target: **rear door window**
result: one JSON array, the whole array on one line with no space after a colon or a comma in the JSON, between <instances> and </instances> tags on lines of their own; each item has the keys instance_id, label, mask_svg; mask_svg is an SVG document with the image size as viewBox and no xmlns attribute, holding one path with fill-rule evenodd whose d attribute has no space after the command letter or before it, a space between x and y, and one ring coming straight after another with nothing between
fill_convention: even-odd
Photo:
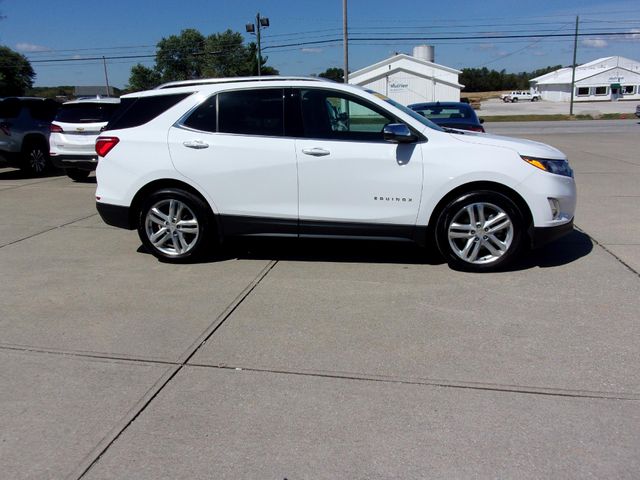
<instances>
[{"instance_id":1,"label":"rear door window","mask_svg":"<svg viewBox=\"0 0 640 480\"><path fill-rule=\"evenodd\" d=\"M218 132L250 135L279 136L284 136L284 110L283 89L273 89L243 90L223 92L218 95Z\"/></svg>"}]
</instances>

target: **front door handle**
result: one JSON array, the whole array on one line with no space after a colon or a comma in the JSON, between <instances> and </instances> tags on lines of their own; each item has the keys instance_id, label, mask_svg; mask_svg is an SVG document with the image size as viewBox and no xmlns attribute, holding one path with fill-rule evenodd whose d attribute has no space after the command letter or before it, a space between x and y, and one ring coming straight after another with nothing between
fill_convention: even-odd
<instances>
[{"instance_id":1,"label":"front door handle","mask_svg":"<svg viewBox=\"0 0 640 480\"><path fill-rule=\"evenodd\" d=\"M330 154L330 151L323 148L315 147L311 148L303 148L302 151L304 154L314 156L320 157L321 156L326 156Z\"/></svg>"},{"instance_id":2,"label":"front door handle","mask_svg":"<svg viewBox=\"0 0 640 480\"><path fill-rule=\"evenodd\" d=\"M199 140L193 140L189 141L186 141L182 144L186 147L194 149L205 149L209 147L209 144L203 141Z\"/></svg>"}]
</instances>

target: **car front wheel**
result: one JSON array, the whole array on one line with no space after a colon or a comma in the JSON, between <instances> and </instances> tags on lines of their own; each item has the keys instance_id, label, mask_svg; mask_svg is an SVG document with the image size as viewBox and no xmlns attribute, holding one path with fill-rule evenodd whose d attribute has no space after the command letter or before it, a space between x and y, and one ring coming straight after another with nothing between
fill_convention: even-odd
<instances>
[{"instance_id":1,"label":"car front wheel","mask_svg":"<svg viewBox=\"0 0 640 480\"><path fill-rule=\"evenodd\" d=\"M459 270L481 272L502 269L511 263L521 251L525 234L523 216L514 202L504 194L488 191L475 191L461 196L450 203L442 212L437 223L436 238L439 250L451 267Z\"/></svg>"},{"instance_id":2,"label":"car front wheel","mask_svg":"<svg viewBox=\"0 0 640 480\"><path fill-rule=\"evenodd\" d=\"M143 202L138 223L138 232L143 245L157 258L175 263L195 260L200 258L204 255L210 237L211 225L208 208L203 200L189 192L179 189L164 189L153 193Z\"/></svg>"}]
</instances>

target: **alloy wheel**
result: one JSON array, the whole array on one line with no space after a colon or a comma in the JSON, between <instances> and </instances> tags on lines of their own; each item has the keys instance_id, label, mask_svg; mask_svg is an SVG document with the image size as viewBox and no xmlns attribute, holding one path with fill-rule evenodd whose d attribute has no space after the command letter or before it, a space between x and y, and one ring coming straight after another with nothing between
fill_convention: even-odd
<instances>
[{"instance_id":1,"label":"alloy wheel","mask_svg":"<svg viewBox=\"0 0 640 480\"><path fill-rule=\"evenodd\" d=\"M514 236L514 228L513 221L503 209L494 204L486 202L477 202L462 207L453 217L447 229L447 235L450 247L455 254L464 261L471 264L491 264L508 252L512 244Z\"/></svg>"},{"instance_id":2,"label":"alloy wheel","mask_svg":"<svg viewBox=\"0 0 640 480\"><path fill-rule=\"evenodd\" d=\"M164 199L155 203L147 212L145 219L145 230L147 238L156 249L166 255L171 256L183 255L191 251L196 244L200 234L200 226L194 211L185 203L176 199Z\"/></svg>"},{"instance_id":3,"label":"alloy wheel","mask_svg":"<svg viewBox=\"0 0 640 480\"><path fill-rule=\"evenodd\" d=\"M41 173L45 170L46 166L46 158L45 154L43 150L39 148L33 148L29 153L28 161L29 161L30 168L33 172L37 173Z\"/></svg>"}]
</instances>

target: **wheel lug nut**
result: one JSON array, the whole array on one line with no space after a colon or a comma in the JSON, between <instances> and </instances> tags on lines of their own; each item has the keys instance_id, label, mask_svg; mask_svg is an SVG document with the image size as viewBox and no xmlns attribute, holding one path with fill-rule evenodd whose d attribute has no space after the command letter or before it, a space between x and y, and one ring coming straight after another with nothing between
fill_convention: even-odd
<instances>
[{"instance_id":1,"label":"wheel lug nut","mask_svg":"<svg viewBox=\"0 0 640 480\"><path fill-rule=\"evenodd\" d=\"M483 240L487 240L488 238L489 237L485 235L484 237L483 235Z\"/></svg>"},{"instance_id":2,"label":"wheel lug nut","mask_svg":"<svg viewBox=\"0 0 640 480\"><path fill-rule=\"evenodd\" d=\"M484 231L487 232L490 230L487 228L485 228Z\"/></svg>"},{"instance_id":3,"label":"wheel lug nut","mask_svg":"<svg viewBox=\"0 0 640 480\"><path fill-rule=\"evenodd\" d=\"M476 231L475 230L471 230L471 233L470 231L471 235L475 235Z\"/></svg>"}]
</instances>

